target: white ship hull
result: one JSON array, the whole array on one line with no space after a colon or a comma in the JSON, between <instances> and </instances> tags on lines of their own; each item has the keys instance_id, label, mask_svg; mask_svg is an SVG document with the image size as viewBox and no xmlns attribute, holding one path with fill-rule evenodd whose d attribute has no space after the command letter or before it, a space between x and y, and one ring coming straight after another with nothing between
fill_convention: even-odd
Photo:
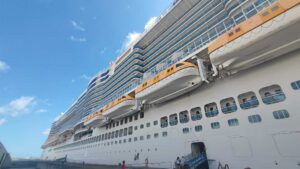
<instances>
[{"instance_id":1,"label":"white ship hull","mask_svg":"<svg viewBox=\"0 0 300 169\"><path fill-rule=\"evenodd\" d=\"M299 144L300 140L300 127L299 123L300 117L299 111L300 107L298 101L300 97L300 91L291 89L291 82L295 81L300 79L299 73L300 51L297 51L287 54L276 59L227 78L217 81L204 89L199 88L179 98L173 100L164 104L145 111L144 118L114 128L110 130L95 128L93 136L131 126L137 126L151 122L151 126L143 129L134 130L132 135L106 141L102 141L82 146L78 149L54 150L49 151L49 148L45 149L44 158L51 159L55 159L67 156L69 160L80 161L84 161L88 163L111 164L117 164L126 159L126 164L144 165L144 161L147 157L151 167L158 167L171 168L176 157L191 153L191 143L196 142L204 142L208 159L215 160L211 162L210 168L217 167L219 162L223 165L228 164L231 169L240 169L248 167L255 169L269 169L273 168L290 169L294 169L299 168L300 148ZM251 109L241 109L239 105L237 111L233 113L227 114L222 113L219 104L222 99L232 97L237 101L237 96L248 91L252 91L258 96L259 106ZM160 125L153 126L153 121L158 120L162 117L181 112L183 110L189 110L195 107L201 107L202 111L202 119L198 121L191 121L183 124L179 123L174 126L169 126L161 129ZM274 84L278 84L286 95L286 99L282 102L269 105L263 103L258 92L261 88ZM204 114L203 109L204 105L215 101L218 105L219 113L216 117L207 118ZM279 120L274 119L272 112L280 109L287 109L290 115L290 118ZM149 133L152 137L147 139L123 143L122 144L104 145L106 143L142 136L146 137ZM262 119L262 123L250 124L248 120L248 115L259 114ZM228 126L227 119L236 118L239 120L239 126L231 127ZM220 122L220 129L214 129L211 128L211 122ZM195 132L195 125L203 125L203 131L199 132ZM186 127L190 129L189 133L183 134L182 129ZM158 138L153 137L153 133L160 133ZM164 131L168 132L166 137L161 136ZM133 159L139 152L139 160Z\"/></svg>"}]
</instances>

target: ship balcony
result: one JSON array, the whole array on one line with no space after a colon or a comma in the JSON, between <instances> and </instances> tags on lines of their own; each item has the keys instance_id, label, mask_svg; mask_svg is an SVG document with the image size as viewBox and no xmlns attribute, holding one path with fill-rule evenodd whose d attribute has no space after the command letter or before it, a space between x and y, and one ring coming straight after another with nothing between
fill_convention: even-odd
<instances>
[{"instance_id":1,"label":"ship balcony","mask_svg":"<svg viewBox=\"0 0 300 169\"><path fill-rule=\"evenodd\" d=\"M138 101L133 99L134 100L128 99L127 99L117 104L105 111L103 113L104 116L109 118L111 119L115 119L120 118L127 115L132 114L138 111Z\"/></svg>"},{"instance_id":2,"label":"ship balcony","mask_svg":"<svg viewBox=\"0 0 300 169\"><path fill-rule=\"evenodd\" d=\"M263 98L262 99L265 104L271 104L280 102L284 100L286 99L284 98L286 98L284 93L279 93L275 94L271 94L267 96L266 96Z\"/></svg>"},{"instance_id":3,"label":"ship balcony","mask_svg":"<svg viewBox=\"0 0 300 169\"><path fill-rule=\"evenodd\" d=\"M219 110L209 110L205 112L206 116L208 117L212 117L217 116L219 112L217 111Z\"/></svg>"},{"instance_id":4,"label":"ship balcony","mask_svg":"<svg viewBox=\"0 0 300 169\"><path fill-rule=\"evenodd\" d=\"M278 0L265 9L241 23L235 26L230 30L219 37L208 46L211 63L216 66L219 71L230 74L236 73L242 70L262 63L290 52L298 49L300 45L300 36L299 32L300 28L300 11L299 0Z\"/></svg>"},{"instance_id":5,"label":"ship balcony","mask_svg":"<svg viewBox=\"0 0 300 169\"><path fill-rule=\"evenodd\" d=\"M192 122L193 121L201 120L202 116L201 114L195 114L191 115Z\"/></svg>"},{"instance_id":6,"label":"ship balcony","mask_svg":"<svg viewBox=\"0 0 300 169\"><path fill-rule=\"evenodd\" d=\"M145 103L161 103L171 99L188 92L194 89L200 85L202 81L200 77L198 67L190 63L186 66L184 62L182 63L178 63L159 73L151 79L145 82L137 88L136 93L136 99L141 100Z\"/></svg>"},{"instance_id":7,"label":"ship balcony","mask_svg":"<svg viewBox=\"0 0 300 169\"><path fill-rule=\"evenodd\" d=\"M259 104L258 100L255 98L256 99L252 99L248 101L246 101L240 104L240 107L243 109L248 109L253 108L258 106Z\"/></svg>"},{"instance_id":8,"label":"ship balcony","mask_svg":"<svg viewBox=\"0 0 300 169\"><path fill-rule=\"evenodd\" d=\"M170 126L174 126L178 124L178 120L170 120Z\"/></svg>"}]
</instances>

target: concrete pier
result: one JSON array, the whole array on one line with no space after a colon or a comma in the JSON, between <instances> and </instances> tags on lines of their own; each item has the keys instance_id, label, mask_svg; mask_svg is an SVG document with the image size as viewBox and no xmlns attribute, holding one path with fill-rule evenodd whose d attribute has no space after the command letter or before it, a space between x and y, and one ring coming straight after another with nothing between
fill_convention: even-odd
<instances>
[{"instance_id":1,"label":"concrete pier","mask_svg":"<svg viewBox=\"0 0 300 169\"><path fill-rule=\"evenodd\" d=\"M31 160L24 160L22 161L13 161L10 167L3 169L118 169L122 168L120 166L112 165L98 165L94 164L76 163L69 162L55 161L51 161ZM150 168L142 167L138 167L126 166L126 169L152 169Z\"/></svg>"}]
</instances>

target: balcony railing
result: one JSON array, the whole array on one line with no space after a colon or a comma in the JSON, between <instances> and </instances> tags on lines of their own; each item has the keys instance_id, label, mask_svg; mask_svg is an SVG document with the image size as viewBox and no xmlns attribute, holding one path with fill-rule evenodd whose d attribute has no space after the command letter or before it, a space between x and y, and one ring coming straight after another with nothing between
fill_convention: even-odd
<instances>
[{"instance_id":1,"label":"balcony railing","mask_svg":"<svg viewBox=\"0 0 300 169\"><path fill-rule=\"evenodd\" d=\"M252 99L250 100L240 104L240 107L243 109L248 109L256 107L260 104L259 103L257 99Z\"/></svg>"},{"instance_id":2,"label":"balcony railing","mask_svg":"<svg viewBox=\"0 0 300 169\"><path fill-rule=\"evenodd\" d=\"M161 127L164 128L168 126L168 122L166 120L165 122L161 122Z\"/></svg>"},{"instance_id":3,"label":"balcony railing","mask_svg":"<svg viewBox=\"0 0 300 169\"><path fill-rule=\"evenodd\" d=\"M283 101L285 100L285 94L283 93L276 93L278 94L274 94L266 96L263 98L262 99L265 104L271 104Z\"/></svg>"},{"instance_id":4,"label":"balcony railing","mask_svg":"<svg viewBox=\"0 0 300 169\"><path fill-rule=\"evenodd\" d=\"M228 106L226 106L222 108L222 112L226 114L229 113L237 111L237 106L235 103L234 105Z\"/></svg>"},{"instance_id":5,"label":"balcony railing","mask_svg":"<svg viewBox=\"0 0 300 169\"><path fill-rule=\"evenodd\" d=\"M211 111L206 111L206 113L205 113L207 117L213 117L217 115L218 115L219 111L218 113L218 110L213 110Z\"/></svg>"},{"instance_id":6,"label":"balcony railing","mask_svg":"<svg viewBox=\"0 0 300 169\"><path fill-rule=\"evenodd\" d=\"M170 126L173 126L178 124L178 120L170 120Z\"/></svg>"},{"instance_id":7,"label":"balcony railing","mask_svg":"<svg viewBox=\"0 0 300 169\"><path fill-rule=\"evenodd\" d=\"M184 117L180 118L180 123L187 123L189 121L187 117Z\"/></svg>"},{"instance_id":8,"label":"balcony railing","mask_svg":"<svg viewBox=\"0 0 300 169\"><path fill-rule=\"evenodd\" d=\"M202 115L198 114L193 114L192 116L191 114L191 118L193 121L200 120L202 117Z\"/></svg>"}]
</instances>

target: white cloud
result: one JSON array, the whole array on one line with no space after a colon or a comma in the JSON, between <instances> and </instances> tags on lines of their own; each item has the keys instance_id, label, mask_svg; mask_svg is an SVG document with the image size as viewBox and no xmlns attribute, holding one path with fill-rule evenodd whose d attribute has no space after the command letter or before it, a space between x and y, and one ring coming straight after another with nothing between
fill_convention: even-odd
<instances>
[{"instance_id":1,"label":"white cloud","mask_svg":"<svg viewBox=\"0 0 300 169\"><path fill-rule=\"evenodd\" d=\"M49 111L46 109L40 108L42 109L39 109L35 112L40 113L44 113Z\"/></svg>"},{"instance_id":2,"label":"white cloud","mask_svg":"<svg viewBox=\"0 0 300 169\"><path fill-rule=\"evenodd\" d=\"M80 7L80 9L83 13L86 9L85 7Z\"/></svg>"},{"instance_id":3,"label":"white cloud","mask_svg":"<svg viewBox=\"0 0 300 169\"><path fill-rule=\"evenodd\" d=\"M29 112L31 108L35 106L36 105L36 101L34 97L30 96L23 96L19 98L11 101L9 104L2 106L0 106L0 114L7 114L13 116L11 117L15 117L22 114Z\"/></svg>"},{"instance_id":4,"label":"white cloud","mask_svg":"<svg viewBox=\"0 0 300 169\"><path fill-rule=\"evenodd\" d=\"M71 34L70 39L71 41L78 42L86 42L87 40L87 39L83 37L84 38L79 38L75 37L72 35Z\"/></svg>"},{"instance_id":5,"label":"white cloud","mask_svg":"<svg viewBox=\"0 0 300 169\"><path fill-rule=\"evenodd\" d=\"M54 121L56 121L60 119L60 118L66 113L62 112L56 117L55 117Z\"/></svg>"},{"instance_id":6,"label":"white cloud","mask_svg":"<svg viewBox=\"0 0 300 169\"><path fill-rule=\"evenodd\" d=\"M91 78L92 77L85 75L87 74L84 74L80 76L81 79L90 80Z\"/></svg>"},{"instance_id":7,"label":"white cloud","mask_svg":"<svg viewBox=\"0 0 300 169\"><path fill-rule=\"evenodd\" d=\"M44 135L48 136L50 132L50 128L45 129L42 133Z\"/></svg>"},{"instance_id":8,"label":"white cloud","mask_svg":"<svg viewBox=\"0 0 300 169\"><path fill-rule=\"evenodd\" d=\"M5 62L0 60L0 73L2 71L6 71L10 69L10 66L5 63Z\"/></svg>"},{"instance_id":9,"label":"white cloud","mask_svg":"<svg viewBox=\"0 0 300 169\"><path fill-rule=\"evenodd\" d=\"M0 126L4 124L5 122L6 124L6 119L5 118L1 118L0 121Z\"/></svg>"},{"instance_id":10,"label":"white cloud","mask_svg":"<svg viewBox=\"0 0 300 169\"><path fill-rule=\"evenodd\" d=\"M73 20L70 21L72 26L73 26L74 29L81 31L85 31L85 28L84 28L76 22Z\"/></svg>"},{"instance_id":11,"label":"white cloud","mask_svg":"<svg viewBox=\"0 0 300 169\"><path fill-rule=\"evenodd\" d=\"M136 42L141 38L142 34L143 33L135 32L131 32L125 37L127 38L123 41L121 49L117 49L116 52L117 53L119 54L129 47L131 45ZM153 17L151 17L146 23L144 27L145 31L149 30L150 29L155 25L157 21L157 17L155 16Z\"/></svg>"},{"instance_id":12,"label":"white cloud","mask_svg":"<svg viewBox=\"0 0 300 169\"><path fill-rule=\"evenodd\" d=\"M157 21L157 17L155 16L153 17L152 17L149 19L144 27L145 30L149 30L155 25Z\"/></svg>"}]
</instances>

